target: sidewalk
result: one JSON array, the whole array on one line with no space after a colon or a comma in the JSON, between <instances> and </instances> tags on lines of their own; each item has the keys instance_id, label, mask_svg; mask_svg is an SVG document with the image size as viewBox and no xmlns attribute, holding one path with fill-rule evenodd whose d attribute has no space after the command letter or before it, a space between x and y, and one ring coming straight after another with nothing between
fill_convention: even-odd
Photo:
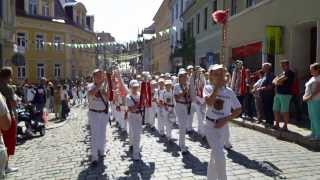
<instances>
[{"instance_id":1,"label":"sidewalk","mask_svg":"<svg viewBox=\"0 0 320 180\"><path fill-rule=\"evenodd\" d=\"M320 151L320 141L318 141L310 140L307 136L311 134L311 131L307 129L298 127L298 126L291 124L288 125L289 132L282 131L280 130L276 130L269 128L265 128L263 124L259 124L254 122L249 121L238 118L239 119L232 120L232 122L243 127L244 127L258 131L272 136L277 138L278 139L295 143L314 151Z\"/></svg>"}]
</instances>

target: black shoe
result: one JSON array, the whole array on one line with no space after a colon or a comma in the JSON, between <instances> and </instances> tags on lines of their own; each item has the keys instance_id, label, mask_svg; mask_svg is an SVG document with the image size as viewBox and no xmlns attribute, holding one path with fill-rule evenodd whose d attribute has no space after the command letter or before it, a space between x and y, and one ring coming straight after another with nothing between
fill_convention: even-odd
<instances>
[{"instance_id":1,"label":"black shoe","mask_svg":"<svg viewBox=\"0 0 320 180\"><path fill-rule=\"evenodd\" d=\"M228 150L226 151L231 151L233 147L232 145L230 146L224 146L224 149Z\"/></svg>"},{"instance_id":2,"label":"black shoe","mask_svg":"<svg viewBox=\"0 0 320 180\"><path fill-rule=\"evenodd\" d=\"M182 154L184 156L188 155L190 153L187 151L183 151Z\"/></svg>"},{"instance_id":3,"label":"black shoe","mask_svg":"<svg viewBox=\"0 0 320 180\"><path fill-rule=\"evenodd\" d=\"M92 161L91 163L91 167L97 167L98 163L97 161Z\"/></svg>"},{"instance_id":4,"label":"black shoe","mask_svg":"<svg viewBox=\"0 0 320 180\"><path fill-rule=\"evenodd\" d=\"M133 151L133 146L130 146L129 149L129 151Z\"/></svg>"}]
</instances>

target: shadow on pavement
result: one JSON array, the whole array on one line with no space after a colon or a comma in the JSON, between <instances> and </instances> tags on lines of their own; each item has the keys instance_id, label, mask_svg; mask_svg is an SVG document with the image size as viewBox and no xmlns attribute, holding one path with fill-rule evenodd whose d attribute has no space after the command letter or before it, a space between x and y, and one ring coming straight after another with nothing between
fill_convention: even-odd
<instances>
[{"instance_id":1,"label":"shadow on pavement","mask_svg":"<svg viewBox=\"0 0 320 180\"><path fill-rule=\"evenodd\" d=\"M189 133L189 137L188 139L193 142L200 142L200 147L207 148L205 149L210 149L210 148L207 142L206 138L204 138L196 132L193 131L190 135Z\"/></svg>"},{"instance_id":2,"label":"shadow on pavement","mask_svg":"<svg viewBox=\"0 0 320 180\"><path fill-rule=\"evenodd\" d=\"M105 171L106 167L104 164L103 160L100 160L97 165L98 166L92 167L94 166L89 166L85 169L79 173L78 180L94 179L105 180L109 180L113 179L109 177ZM84 163L83 161L82 164Z\"/></svg>"},{"instance_id":3,"label":"shadow on pavement","mask_svg":"<svg viewBox=\"0 0 320 180\"><path fill-rule=\"evenodd\" d=\"M179 154L180 148L174 141L176 141L174 138L171 142L167 140L168 141L164 142L164 145L166 148L164 151L168 153L172 153L170 154L174 157L178 157L181 155Z\"/></svg>"},{"instance_id":4,"label":"shadow on pavement","mask_svg":"<svg viewBox=\"0 0 320 180\"><path fill-rule=\"evenodd\" d=\"M205 176L207 175L207 171L208 163L206 162L202 162L196 157L193 154L189 153L188 154L183 156L182 162L185 164L184 167L184 168L188 169L192 169L192 173L198 175Z\"/></svg>"},{"instance_id":5,"label":"shadow on pavement","mask_svg":"<svg viewBox=\"0 0 320 180\"><path fill-rule=\"evenodd\" d=\"M117 179L122 180L133 179L131 180L139 179L146 180L150 180L152 176L153 173L154 175L155 168L155 164L154 162L146 163L142 161L133 161L133 163L129 166L129 170L124 173L128 176L124 177L117 178Z\"/></svg>"},{"instance_id":6,"label":"shadow on pavement","mask_svg":"<svg viewBox=\"0 0 320 180\"><path fill-rule=\"evenodd\" d=\"M261 173L262 173L267 176L275 178L286 178L280 175L284 172L282 170L270 162L266 161L258 161L249 159L246 155L240 153L233 150L229 150L227 156L228 158L232 160L232 162L236 163L245 167L246 168L256 170Z\"/></svg>"}]
</instances>

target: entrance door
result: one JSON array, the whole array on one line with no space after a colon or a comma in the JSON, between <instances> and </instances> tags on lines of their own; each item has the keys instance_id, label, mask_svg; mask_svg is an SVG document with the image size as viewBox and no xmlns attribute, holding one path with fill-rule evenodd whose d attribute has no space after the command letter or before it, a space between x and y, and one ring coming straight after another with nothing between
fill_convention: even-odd
<instances>
[{"instance_id":1,"label":"entrance door","mask_svg":"<svg viewBox=\"0 0 320 180\"><path fill-rule=\"evenodd\" d=\"M310 36L311 34L310 39L311 37L310 41L311 45L310 43L310 64L312 64L316 62L317 50L317 27L312 27L310 31Z\"/></svg>"}]
</instances>

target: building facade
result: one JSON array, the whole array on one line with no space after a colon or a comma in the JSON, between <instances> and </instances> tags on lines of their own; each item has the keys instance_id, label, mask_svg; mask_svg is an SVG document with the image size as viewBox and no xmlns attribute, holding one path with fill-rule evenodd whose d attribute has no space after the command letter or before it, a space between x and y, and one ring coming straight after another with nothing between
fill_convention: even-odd
<instances>
[{"instance_id":1,"label":"building facade","mask_svg":"<svg viewBox=\"0 0 320 180\"><path fill-rule=\"evenodd\" d=\"M168 0L164 0L161 5L153 19L154 21L155 33L157 34L157 38L155 38L152 42L152 56L153 54L152 63L152 71L155 72L171 72L172 66L170 59L171 50L170 47L170 35L167 33L163 33L164 30L170 29L171 25L170 16L169 17L170 11L170 1Z\"/></svg>"},{"instance_id":2,"label":"building facade","mask_svg":"<svg viewBox=\"0 0 320 180\"><path fill-rule=\"evenodd\" d=\"M12 58L14 49L14 42L15 27L16 17L15 12L16 12L15 8L16 4L15 6L16 1L14 0L1 0L0 3L0 64L1 68L3 66L5 61L9 61Z\"/></svg>"},{"instance_id":3,"label":"building facade","mask_svg":"<svg viewBox=\"0 0 320 180\"><path fill-rule=\"evenodd\" d=\"M73 79L88 76L95 67L96 52L94 48L90 48L86 46L77 44L96 43L96 37L93 31L93 24L94 20L93 16L87 16L85 7L82 3L76 2L68 2L61 4L60 0L26 0L17 2L16 39L16 44L18 48L18 52L16 56L20 59L13 62L8 62L14 69L14 81L21 82L27 79L31 82L36 82L43 77L53 80ZM66 45L71 43L71 47Z\"/></svg>"}]
</instances>

